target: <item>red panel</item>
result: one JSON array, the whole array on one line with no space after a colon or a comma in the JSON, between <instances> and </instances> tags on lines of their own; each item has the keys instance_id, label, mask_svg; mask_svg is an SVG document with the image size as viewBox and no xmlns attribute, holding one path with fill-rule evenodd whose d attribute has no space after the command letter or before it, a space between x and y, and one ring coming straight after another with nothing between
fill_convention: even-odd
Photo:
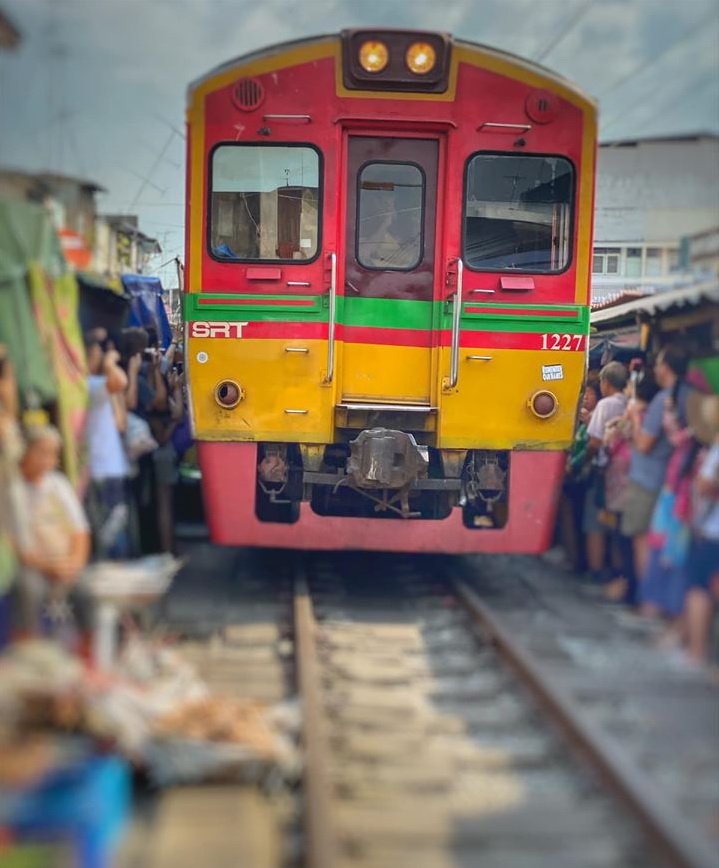
<instances>
[{"instance_id":1,"label":"red panel","mask_svg":"<svg viewBox=\"0 0 719 868\"><path fill-rule=\"evenodd\" d=\"M246 276L248 280L258 280L277 281L281 280L282 272L280 268L256 267L248 267L246 271Z\"/></svg>"},{"instance_id":2,"label":"red panel","mask_svg":"<svg viewBox=\"0 0 719 868\"><path fill-rule=\"evenodd\" d=\"M550 545L558 495L564 468L564 454L559 452L513 452L510 478L510 516L506 526L499 530L469 530L462 523L461 510L455 509L446 520L397 521L317 516L306 502L302 504L300 519L292 526L257 521L254 510L257 445L250 443L199 443L199 452L204 481L204 493L212 539L217 543L226 545L334 550L369 550L407 552L470 553L475 552L514 552L539 553Z\"/></svg>"},{"instance_id":3,"label":"red panel","mask_svg":"<svg viewBox=\"0 0 719 868\"><path fill-rule=\"evenodd\" d=\"M535 289L535 283L533 277L529 276L522 277L518 276L506 276L504 275L500 277L500 286L503 291L529 291Z\"/></svg>"},{"instance_id":4,"label":"red panel","mask_svg":"<svg viewBox=\"0 0 719 868\"><path fill-rule=\"evenodd\" d=\"M508 315L514 317L520 317L524 316L533 319L540 315L542 318L549 317L567 317L573 315L573 310L568 311L566 308L555 308L557 309L546 308L540 309L529 306L519 309L497 307L477 306L471 306L473 302L466 302L465 313L471 314L494 315Z\"/></svg>"},{"instance_id":5,"label":"red panel","mask_svg":"<svg viewBox=\"0 0 719 868\"><path fill-rule=\"evenodd\" d=\"M314 299L285 299L259 298L251 298L241 295L234 298L223 298L220 303L221 305L264 306L262 307L273 306L314 307L315 303ZM208 306L217 305L218 301L212 297L208 298L204 298L200 296L197 301L200 306Z\"/></svg>"}]
</instances>

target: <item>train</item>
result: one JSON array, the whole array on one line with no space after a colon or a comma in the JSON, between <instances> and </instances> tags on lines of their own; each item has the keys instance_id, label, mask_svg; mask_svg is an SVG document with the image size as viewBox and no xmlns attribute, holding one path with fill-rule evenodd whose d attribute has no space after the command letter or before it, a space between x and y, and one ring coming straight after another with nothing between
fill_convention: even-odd
<instances>
[{"instance_id":1,"label":"train","mask_svg":"<svg viewBox=\"0 0 719 868\"><path fill-rule=\"evenodd\" d=\"M572 83L533 62L443 33L364 27L272 46L221 65L189 86L187 116L186 262L183 304L190 413L199 455L208 525L213 542L236 546L450 553L544 551L551 542L555 513L586 372L589 328L590 273L596 152L596 105Z\"/></svg>"}]
</instances>

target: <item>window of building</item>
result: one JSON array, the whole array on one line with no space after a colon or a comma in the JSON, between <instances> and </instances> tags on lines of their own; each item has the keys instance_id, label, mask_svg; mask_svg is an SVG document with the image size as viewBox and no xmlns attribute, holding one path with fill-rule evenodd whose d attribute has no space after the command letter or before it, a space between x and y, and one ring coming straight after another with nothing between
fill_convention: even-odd
<instances>
[{"instance_id":1,"label":"window of building","mask_svg":"<svg viewBox=\"0 0 719 868\"><path fill-rule=\"evenodd\" d=\"M642 273L642 247L630 247L626 249L624 274L629 277L641 277Z\"/></svg>"},{"instance_id":2,"label":"window of building","mask_svg":"<svg viewBox=\"0 0 719 868\"><path fill-rule=\"evenodd\" d=\"M472 268L490 270L517 270L533 272L561 271L569 265L572 215L573 169L568 160L557 157L485 154L478 154L470 159L467 170L464 230L464 255L466 264Z\"/></svg>"},{"instance_id":3,"label":"window of building","mask_svg":"<svg viewBox=\"0 0 719 868\"><path fill-rule=\"evenodd\" d=\"M307 146L282 146L229 144L220 146L213 152L211 169L210 238L211 253L216 259L268 261L313 259L319 250L319 194L320 160L318 152Z\"/></svg>"},{"instance_id":4,"label":"window of building","mask_svg":"<svg viewBox=\"0 0 719 868\"><path fill-rule=\"evenodd\" d=\"M663 271L662 262L662 248L648 247L646 251L645 275L653 277L662 275Z\"/></svg>"},{"instance_id":5,"label":"window of building","mask_svg":"<svg viewBox=\"0 0 719 868\"><path fill-rule=\"evenodd\" d=\"M422 257L424 178L421 168L413 164L372 162L365 165L359 174L357 208L357 260L364 268L388 270L407 270L417 267Z\"/></svg>"},{"instance_id":6,"label":"window of building","mask_svg":"<svg viewBox=\"0 0 719 868\"><path fill-rule=\"evenodd\" d=\"M619 274L621 248L597 247L593 251L593 259L592 272L595 274L602 274L615 275Z\"/></svg>"}]
</instances>

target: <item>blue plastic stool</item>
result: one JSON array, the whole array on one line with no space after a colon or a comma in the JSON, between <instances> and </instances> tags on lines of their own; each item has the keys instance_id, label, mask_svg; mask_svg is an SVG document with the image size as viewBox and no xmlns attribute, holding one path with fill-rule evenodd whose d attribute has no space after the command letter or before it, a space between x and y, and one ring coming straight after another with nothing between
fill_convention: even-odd
<instances>
[{"instance_id":1,"label":"blue plastic stool","mask_svg":"<svg viewBox=\"0 0 719 868\"><path fill-rule=\"evenodd\" d=\"M116 756L92 758L57 772L30 793L25 793L13 801L12 813L5 823L19 839L40 840L64 840L70 843L74 851L77 868L110 868L112 854L129 813L131 802L131 784L128 765Z\"/></svg>"}]
</instances>

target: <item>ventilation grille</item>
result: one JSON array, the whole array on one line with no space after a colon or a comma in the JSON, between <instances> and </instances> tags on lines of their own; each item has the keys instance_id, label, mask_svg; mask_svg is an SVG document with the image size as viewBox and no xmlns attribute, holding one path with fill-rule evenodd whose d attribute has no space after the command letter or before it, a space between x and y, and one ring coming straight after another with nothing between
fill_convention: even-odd
<instances>
[{"instance_id":1,"label":"ventilation grille","mask_svg":"<svg viewBox=\"0 0 719 868\"><path fill-rule=\"evenodd\" d=\"M253 78L246 78L240 80L235 86L233 94L233 99L238 108L244 111L252 111L258 108L264 100L265 96L265 91L261 82Z\"/></svg>"}]
</instances>

